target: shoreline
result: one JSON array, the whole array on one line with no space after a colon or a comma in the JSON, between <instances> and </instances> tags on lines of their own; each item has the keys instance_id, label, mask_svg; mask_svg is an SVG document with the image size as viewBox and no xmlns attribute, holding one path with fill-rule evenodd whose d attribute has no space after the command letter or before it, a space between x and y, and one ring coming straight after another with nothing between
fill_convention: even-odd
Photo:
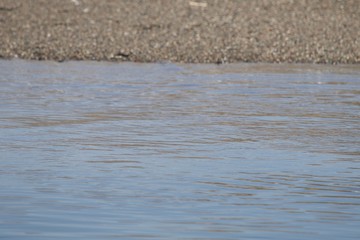
<instances>
[{"instance_id":1,"label":"shoreline","mask_svg":"<svg viewBox=\"0 0 360 240\"><path fill-rule=\"evenodd\" d=\"M331 0L268 1L264 0L243 1L177 0L135 1L105 0L100 3L95 0L72 0L56 1L36 0L32 1L22 0L15 1L7 0L0 0L0 59L18 58L22 59L63 61L80 60L127 62L215 63L285 63L360 64L360 6L356 0L341 1Z\"/></svg>"},{"instance_id":2,"label":"shoreline","mask_svg":"<svg viewBox=\"0 0 360 240\"><path fill-rule=\"evenodd\" d=\"M133 64L131 63L138 64L156 64L165 65L169 64L182 65L193 65L193 64L201 66L202 65L217 65L222 66L222 65L226 66L237 65L259 65L280 66L284 65L301 67L302 66L320 66L318 67L325 66L330 66L328 67L334 66L343 67L341 66L355 67L359 66L360 68L360 63L357 62L353 63L352 62L348 63L341 63L335 62L331 63L315 62L274 62L276 61L270 62L235 61L233 62L187 62L177 61L179 62L163 60L147 61L133 61L129 60L97 59L68 59L70 58L62 59L41 59L31 58L9 57L4 57L0 56L0 61L12 61L35 62L42 62L57 63L62 64L60 63L82 62L87 63L85 62L94 63L107 63L111 64L122 63L127 64L125 63Z\"/></svg>"}]
</instances>

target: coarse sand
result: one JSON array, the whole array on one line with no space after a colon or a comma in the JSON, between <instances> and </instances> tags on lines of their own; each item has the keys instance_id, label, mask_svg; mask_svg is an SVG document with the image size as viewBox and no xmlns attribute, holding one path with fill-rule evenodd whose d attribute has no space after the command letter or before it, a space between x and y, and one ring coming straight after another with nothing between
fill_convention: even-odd
<instances>
[{"instance_id":1,"label":"coarse sand","mask_svg":"<svg viewBox=\"0 0 360 240\"><path fill-rule=\"evenodd\" d=\"M0 58L15 58L64 61L69 60L90 60L156 62L163 61L193 63L260 62L332 63L360 63L360 0L100 0L0 0Z\"/></svg>"}]
</instances>

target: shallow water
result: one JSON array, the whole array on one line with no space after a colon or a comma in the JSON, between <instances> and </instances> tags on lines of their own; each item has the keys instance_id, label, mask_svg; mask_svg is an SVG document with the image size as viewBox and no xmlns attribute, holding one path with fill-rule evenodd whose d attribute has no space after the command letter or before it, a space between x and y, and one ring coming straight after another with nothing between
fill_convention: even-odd
<instances>
[{"instance_id":1,"label":"shallow water","mask_svg":"<svg viewBox=\"0 0 360 240\"><path fill-rule=\"evenodd\" d=\"M360 65L334 66L247 64L219 65L195 65L74 62L59 63L12 60L0 62L0 238L9 239L358 239L360 231Z\"/></svg>"}]
</instances>

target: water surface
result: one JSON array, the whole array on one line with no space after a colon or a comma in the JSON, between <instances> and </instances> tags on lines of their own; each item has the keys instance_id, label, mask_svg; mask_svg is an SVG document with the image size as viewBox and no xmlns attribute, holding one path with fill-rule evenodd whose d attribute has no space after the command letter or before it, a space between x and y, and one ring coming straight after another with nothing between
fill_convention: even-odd
<instances>
[{"instance_id":1,"label":"water surface","mask_svg":"<svg viewBox=\"0 0 360 240\"><path fill-rule=\"evenodd\" d=\"M2 61L0 68L0 238L5 239L293 239L358 239L360 232L360 71L359 65L333 66L248 64L212 65L195 65L74 62L58 63L52 62Z\"/></svg>"}]
</instances>

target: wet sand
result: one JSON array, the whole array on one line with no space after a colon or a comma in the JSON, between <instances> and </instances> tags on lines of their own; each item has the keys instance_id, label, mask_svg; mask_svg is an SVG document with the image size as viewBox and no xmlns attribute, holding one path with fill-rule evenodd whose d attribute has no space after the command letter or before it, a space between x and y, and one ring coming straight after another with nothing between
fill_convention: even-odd
<instances>
[{"instance_id":1,"label":"wet sand","mask_svg":"<svg viewBox=\"0 0 360 240\"><path fill-rule=\"evenodd\" d=\"M159 0L154 1L80 0L49 1L45 0L0 0L0 57L45 60L96 60L119 61L152 62L164 61L196 63L255 62L344 63L360 63L360 5L358 0L337 1L333 0L280 0L276 1L258 0L219 1Z\"/></svg>"}]
</instances>

